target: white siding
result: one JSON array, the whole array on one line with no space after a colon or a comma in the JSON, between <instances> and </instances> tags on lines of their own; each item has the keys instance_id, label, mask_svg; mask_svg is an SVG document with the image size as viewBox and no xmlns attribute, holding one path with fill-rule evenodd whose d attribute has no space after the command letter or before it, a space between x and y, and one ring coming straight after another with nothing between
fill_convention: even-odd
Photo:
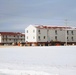
<instances>
[{"instance_id":1,"label":"white siding","mask_svg":"<svg viewBox=\"0 0 76 75\"><path fill-rule=\"evenodd\" d=\"M71 29L68 29L67 31L64 29L63 27L62 29L56 28L57 29L49 28L50 29L46 28L38 28L32 25L28 26L25 30L25 42L48 42L55 41L66 42L67 39L67 42L76 42L76 29L72 29L71 31ZM66 34L67 32L68 31L69 33L69 35L68 33L66 37ZM32 31L35 30L35 32ZM73 32L73 33L72 35L72 30ZM27 32L28 29L28 34ZM40 33L39 31L40 29ZM67 38L68 37L68 40Z\"/></svg>"},{"instance_id":2,"label":"white siding","mask_svg":"<svg viewBox=\"0 0 76 75\"><path fill-rule=\"evenodd\" d=\"M37 39L37 37L36 37L37 33L36 35L37 29L33 26L31 25L25 29L25 42L37 42L36 38Z\"/></svg>"}]
</instances>

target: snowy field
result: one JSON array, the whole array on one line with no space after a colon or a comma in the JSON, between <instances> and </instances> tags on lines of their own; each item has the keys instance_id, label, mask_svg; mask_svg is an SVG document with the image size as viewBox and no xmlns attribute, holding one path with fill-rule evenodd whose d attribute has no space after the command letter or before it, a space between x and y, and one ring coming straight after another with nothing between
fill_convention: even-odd
<instances>
[{"instance_id":1,"label":"snowy field","mask_svg":"<svg viewBox=\"0 0 76 75\"><path fill-rule=\"evenodd\" d=\"M12 47L0 48L0 75L76 75L76 46L54 46L46 47L42 46L44 47Z\"/></svg>"}]
</instances>

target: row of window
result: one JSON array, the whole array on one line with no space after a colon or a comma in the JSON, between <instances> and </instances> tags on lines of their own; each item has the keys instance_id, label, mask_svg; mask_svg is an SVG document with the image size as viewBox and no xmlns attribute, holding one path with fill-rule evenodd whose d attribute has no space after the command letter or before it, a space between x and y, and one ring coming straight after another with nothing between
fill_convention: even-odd
<instances>
[{"instance_id":1,"label":"row of window","mask_svg":"<svg viewBox=\"0 0 76 75\"><path fill-rule=\"evenodd\" d=\"M56 29L55 32L56 36L58 33ZM71 30L71 34L74 35L74 32L72 31ZM69 31L67 31L67 35L69 35Z\"/></svg>"},{"instance_id":2,"label":"row of window","mask_svg":"<svg viewBox=\"0 0 76 75\"><path fill-rule=\"evenodd\" d=\"M58 40L57 36L55 36L55 40ZM71 40L74 41L74 39L75 38L71 37ZM68 41L68 36L67 39Z\"/></svg>"},{"instance_id":3,"label":"row of window","mask_svg":"<svg viewBox=\"0 0 76 75\"><path fill-rule=\"evenodd\" d=\"M28 33L30 31L27 30L26 32ZM33 30L33 34L35 31L36 30Z\"/></svg>"},{"instance_id":4,"label":"row of window","mask_svg":"<svg viewBox=\"0 0 76 75\"><path fill-rule=\"evenodd\" d=\"M75 38L71 37L71 40L74 41L74 39ZM69 42L68 36L67 39Z\"/></svg>"},{"instance_id":5,"label":"row of window","mask_svg":"<svg viewBox=\"0 0 76 75\"><path fill-rule=\"evenodd\" d=\"M29 33L28 29L26 32ZM36 30L33 30L33 34L35 31ZM40 30L37 31L40 33Z\"/></svg>"},{"instance_id":6,"label":"row of window","mask_svg":"<svg viewBox=\"0 0 76 75\"><path fill-rule=\"evenodd\" d=\"M18 39L2 39L4 42L5 40L8 41L6 40L10 41L13 40L11 41L15 40L13 41L18 41ZM20 39L21 41L25 39Z\"/></svg>"},{"instance_id":7,"label":"row of window","mask_svg":"<svg viewBox=\"0 0 76 75\"><path fill-rule=\"evenodd\" d=\"M39 35L38 37L39 41L41 39ZM46 36L44 36L43 39L46 39ZM35 39L35 36L33 36L33 39ZM27 38L28 39L29 39L28 35Z\"/></svg>"},{"instance_id":8,"label":"row of window","mask_svg":"<svg viewBox=\"0 0 76 75\"><path fill-rule=\"evenodd\" d=\"M56 42L58 39L58 37L56 35L55 38ZM74 37L71 37L71 40L74 41ZM41 38L42 37L38 36L38 39L41 40ZM43 36L43 39L46 39L46 36ZM33 39L35 39L35 36L33 36ZM28 35L27 38L28 39L29 39ZM67 39L68 41L68 36Z\"/></svg>"},{"instance_id":9,"label":"row of window","mask_svg":"<svg viewBox=\"0 0 76 75\"><path fill-rule=\"evenodd\" d=\"M74 35L74 33L75 32L71 31L71 34ZM67 35L69 35L69 31L67 31Z\"/></svg>"},{"instance_id":10,"label":"row of window","mask_svg":"<svg viewBox=\"0 0 76 75\"><path fill-rule=\"evenodd\" d=\"M55 32L56 36L58 33L56 29ZM39 35L41 33L39 29L38 31ZM72 30L71 32L72 36L74 33ZM69 31L67 31L68 36L69 35ZM35 30L32 31L35 32ZM27 32L28 34L28 29Z\"/></svg>"},{"instance_id":11,"label":"row of window","mask_svg":"<svg viewBox=\"0 0 76 75\"><path fill-rule=\"evenodd\" d=\"M39 35L38 37L39 41L41 39ZM46 39L46 36L43 36L43 39Z\"/></svg>"},{"instance_id":12,"label":"row of window","mask_svg":"<svg viewBox=\"0 0 76 75\"><path fill-rule=\"evenodd\" d=\"M11 37L25 37L23 36L6 36L8 35L5 36L4 34L3 38L6 37L4 38Z\"/></svg>"},{"instance_id":13,"label":"row of window","mask_svg":"<svg viewBox=\"0 0 76 75\"><path fill-rule=\"evenodd\" d=\"M55 40L58 40L57 36L55 36ZM74 41L74 39L75 38L71 37L71 40ZM68 36L67 39L69 42Z\"/></svg>"},{"instance_id":14,"label":"row of window","mask_svg":"<svg viewBox=\"0 0 76 75\"><path fill-rule=\"evenodd\" d=\"M55 40L58 40L57 37L58 36L55 36ZM74 39L75 38L71 37L71 40L74 41ZM69 42L68 36L67 39Z\"/></svg>"},{"instance_id":15,"label":"row of window","mask_svg":"<svg viewBox=\"0 0 76 75\"><path fill-rule=\"evenodd\" d=\"M41 38L42 37L38 36L38 39L41 40ZM43 39L46 39L46 36L43 36ZM57 36L55 36L55 40L57 40ZM29 39L28 35L27 38L28 39ZM34 39L35 39L34 35L33 38Z\"/></svg>"}]
</instances>

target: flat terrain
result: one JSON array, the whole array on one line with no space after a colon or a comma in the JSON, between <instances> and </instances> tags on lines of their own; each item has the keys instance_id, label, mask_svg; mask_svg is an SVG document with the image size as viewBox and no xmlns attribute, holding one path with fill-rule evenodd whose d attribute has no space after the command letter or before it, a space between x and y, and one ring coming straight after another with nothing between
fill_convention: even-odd
<instances>
[{"instance_id":1,"label":"flat terrain","mask_svg":"<svg viewBox=\"0 0 76 75\"><path fill-rule=\"evenodd\" d=\"M38 47L28 47L12 46L5 46L1 47L0 45L0 75L76 75L76 46L52 46L44 47L46 46Z\"/></svg>"}]
</instances>

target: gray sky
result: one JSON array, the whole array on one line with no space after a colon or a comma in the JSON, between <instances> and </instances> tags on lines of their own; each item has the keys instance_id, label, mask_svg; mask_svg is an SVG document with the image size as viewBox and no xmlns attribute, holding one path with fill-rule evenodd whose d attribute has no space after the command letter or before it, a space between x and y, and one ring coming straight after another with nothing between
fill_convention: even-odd
<instances>
[{"instance_id":1,"label":"gray sky","mask_svg":"<svg viewBox=\"0 0 76 75\"><path fill-rule=\"evenodd\" d=\"M65 19L69 20L67 22L68 26L74 26L75 28L76 24L76 0L0 0L0 31L19 31L24 32L25 28L30 24L38 24L53 25L59 25L57 26L63 25L61 26L65 25Z\"/></svg>"}]
</instances>

